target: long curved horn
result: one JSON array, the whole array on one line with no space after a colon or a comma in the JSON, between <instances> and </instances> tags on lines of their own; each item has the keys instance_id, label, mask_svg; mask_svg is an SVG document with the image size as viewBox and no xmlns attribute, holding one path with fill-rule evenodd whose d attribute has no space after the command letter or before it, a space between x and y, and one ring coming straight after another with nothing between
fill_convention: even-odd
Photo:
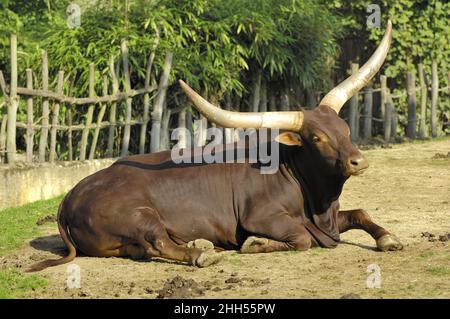
<instances>
[{"instance_id":1,"label":"long curved horn","mask_svg":"<svg viewBox=\"0 0 450 319\"><path fill-rule=\"evenodd\" d=\"M339 84L334 88L321 100L320 105L327 105L333 109L338 113L346 101L354 95L358 91L364 87L375 75L378 72L386 57L391 43L392 33L392 24L389 19L384 36L377 49L365 64L355 73Z\"/></svg>"},{"instance_id":2,"label":"long curved horn","mask_svg":"<svg viewBox=\"0 0 450 319\"><path fill-rule=\"evenodd\" d=\"M234 128L274 128L295 131L299 131L303 122L303 114L301 111L279 112L233 112L222 109L210 103L197 93L183 81L179 80L180 85L185 93L189 98L199 112L203 114L210 121L223 127Z\"/></svg>"}]
</instances>

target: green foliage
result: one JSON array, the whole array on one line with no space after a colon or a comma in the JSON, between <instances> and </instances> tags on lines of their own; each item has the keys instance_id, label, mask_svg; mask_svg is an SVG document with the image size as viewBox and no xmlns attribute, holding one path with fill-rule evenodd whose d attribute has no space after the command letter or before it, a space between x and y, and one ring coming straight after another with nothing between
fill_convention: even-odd
<instances>
[{"instance_id":1,"label":"green foliage","mask_svg":"<svg viewBox=\"0 0 450 319\"><path fill-rule=\"evenodd\" d=\"M333 57L337 54L336 37L340 31L338 19L325 8L310 0L233 0L229 1L209 0L139 0L121 1L99 0L94 7L87 2L82 2L81 28L71 29L67 27L66 14L67 0L28 2L23 1L5 2L2 14L13 13L0 21L0 28L4 28L0 40L3 67L9 63L4 58L8 51L8 35L13 31L18 33L21 46L20 62L22 81L25 67L34 67L37 85L40 76L36 69L40 62L41 48L48 52L51 78L54 86L57 70L65 69L69 89L73 95L86 95L88 66L92 61L101 75L108 72L108 60L110 55L119 56L120 41L124 39L128 40L132 69L132 85L142 84L149 52L157 30L160 30L161 38L155 63L155 76L160 71L166 50L172 50L175 56L171 79L183 78L196 88L201 88L204 93L220 98L224 92L234 91L241 94L244 90L249 74L261 68L266 78L275 82L297 84L307 87L320 87L329 78ZM96 87L100 91L101 76L97 76Z\"/></svg>"}]
</instances>

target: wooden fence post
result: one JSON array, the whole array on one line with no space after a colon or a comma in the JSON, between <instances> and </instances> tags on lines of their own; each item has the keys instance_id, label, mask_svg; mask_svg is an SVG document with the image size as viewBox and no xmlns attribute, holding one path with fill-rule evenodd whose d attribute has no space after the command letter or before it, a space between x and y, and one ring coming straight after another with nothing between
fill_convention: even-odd
<instances>
[{"instance_id":1,"label":"wooden fence post","mask_svg":"<svg viewBox=\"0 0 450 319\"><path fill-rule=\"evenodd\" d=\"M92 122L94 109L94 104L90 104L86 115L85 126L82 132L81 142L80 155L80 160L82 161L86 159L86 152L90 127L90 126ZM94 64L92 63L90 64L89 65L89 97L94 97L95 93L95 87L94 89L95 81L95 75Z\"/></svg>"},{"instance_id":2,"label":"wooden fence post","mask_svg":"<svg viewBox=\"0 0 450 319\"><path fill-rule=\"evenodd\" d=\"M47 146L48 141L49 121L49 103L48 98L42 98L42 109L41 132L39 146L39 162L45 162L45 154ZM48 90L49 81L48 78L48 63L47 52L43 50L42 55L42 86L43 90Z\"/></svg>"},{"instance_id":3,"label":"wooden fence post","mask_svg":"<svg viewBox=\"0 0 450 319\"><path fill-rule=\"evenodd\" d=\"M380 117L381 119L385 119L385 112L387 96L387 78L385 75L381 75L380 78L380 90L381 88L380 95L381 99L380 100ZM383 121L383 133L385 124Z\"/></svg>"},{"instance_id":4,"label":"wooden fence post","mask_svg":"<svg viewBox=\"0 0 450 319\"><path fill-rule=\"evenodd\" d=\"M389 94L388 99L389 103L391 107L391 139L393 139L395 141L397 138L398 117L398 115L395 109L395 105L393 102L393 100L391 94Z\"/></svg>"},{"instance_id":5,"label":"wooden fence post","mask_svg":"<svg viewBox=\"0 0 450 319\"><path fill-rule=\"evenodd\" d=\"M143 122L141 126L139 143L139 154L145 154L146 133L149 120L150 98L149 93L144 93L144 105L143 118ZM159 30L157 29L151 52L148 59L146 71L145 86L147 90L150 86L152 68L155 57L156 51L159 41Z\"/></svg>"},{"instance_id":6,"label":"wooden fence post","mask_svg":"<svg viewBox=\"0 0 450 319\"><path fill-rule=\"evenodd\" d=\"M406 131L408 138L412 139L416 139L416 108L417 106L416 97L415 76L413 72L409 71L407 74L407 85L408 107L408 121Z\"/></svg>"},{"instance_id":7,"label":"wooden fence post","mask_svg":"<svg viewBox=\"0 0 450 319\"><path fill-rule=\"evenodd\" d=\"M432 77L431 90L432 88L431 97L431 134L433 138L437 137L438 133L437 132L437 118L438 96L438 91L439 85L438 76L437 63L434 59L432 62Z\"/></svg>"},{"instance_id":8,"label":"wooden fence post","mask_svg":"<svg viewBox=\"0 0 450 319\"><path fill-rule=\"evenodd\" d=\"M73 152L72 133L72 108L73 106L69 104L68 106L67 104L67 115L68 133L67 131L68 139L68 159L69 161L73 161Z\"/></svg>"},{"instance_id":9,"label":"wooden fence post","mask_svg":"<svg viewBox=\"0 0 450 319\"><path fill-rule=\"evenodd\" d=\"M357 128L357 123L358 101L358 93L357 93L352 96L350 100L349 117L349 123L351 135L351 140L354 142L358 140L359 136ZM354 74L358 71L359 67L360 66L356 63L351 63L351 73Z\"/></svg>"},{"instance_id":10,"label":"wooden fence post","mask_svg":"<svg viewBox=\"0 0 450 319\"><path fill-rule=\"evenodd\" d=\"M9 164L13 164L15 160L16 150L16 123L18 104L19 102L17 92L18 79L17 66L17 38L15 34L13 34L10 39L11 53L11 81L10 92L8 101L8 105L7 128L7 143L7 158Z\"/></svg>"},{"instance_id":11,"label":"wooden fence post","mask_svg":"<svg viewBox=\"0 0 450 319\"><path fill-rule=\"evenodd\" d=\"M419 138L425 138L426 134L426 115L427 93L427 84L425 78L425 73L424 69L423 64L419 64L418 66L419 80L421 100L420 109L419 135Z\"/></svg>"},{"instance_id":12,"label":"wooden fence post","mask_svg":"<svg viewBox=\"0 0 450 319\"><path fill-rule=\"evenodd\" d=\"M364 93L364 129L363 136L364 140L368 140L372 138L372 123L373 101L373 87L369 86L365 88Z\"/></svg>"},{"instance_id":13,"label":"wooden fence post","mask_svg":"<svg viewBox=\"0 0 450 319\"><path fill-rule=\"evenodd\" d=\"M129 147L131 128L130 124L131 120L132 112L132 98L126 98L125 122L124 131L123 135L122 144L121 155L122 157L127 155ZM128 50L127 41L122 41L121 46L122 58L124 75L125 81L124 80L125 92L128 93L131 89L131 84L130 79Z\"/></svg>"},{"instance_id":14,"label":"wooden fence post","mask_svg":"<svg viewBox=\"0 0 450 319\"><path fill-rule=\"evenodd\" d=\"M34 126L33 107L33 97L29 96L27 99L27 120L26 143L26 162L32 162L33 156L33 151L34 129L33 124ZM27 87L29 89L33 89L33 73L31 69L26 69Z\"/></svg>"},{"instance_id":15,"label":"wooden fence post","mask_svg":"<svg viewBox=\"0 0 450 319\"><path fill-rule=\"evenodd\" d=\"M97 125L95 129L94 134L91 145L89 156L89 160L91 160L95 158L95 152L99 134L100 130L100 126L103 120L104 115L106 110L107 104L105 101L101 106L100 110L97 116ZM104 76L103 79L103 88L102 93L105 97L108 93L108 80L106 76Z\"/></svg>"},{"instance_id":16,"label":"wooden fence post","mask_svg":"<svg viewBox=\"0 0 450 319\"><path fill-rule=\"evenodd\" d=\"M110 112L109 122L108 143L106 157L114 157L114 136L116 125L116 118L117 102L113 102L111 105ZM114 66L114 59L111 55L109 62L109 69L112 81L113 95L119 92L118 72L116 70Z\"/></svg>"},{"instance_id":17,"label":"wooden fence post","mask_svg":"<svg viewBox=\"0 0 450 319\"><path fill-rule=\"evenodd\" d=\"M57 132L57 128L59 117L60 103L56 102L54 106L52 121L51 134L50 151L49 160L50 162L54 162L56 158L56 146ZM62 94L63 90L64 78L64 71L59 71L58 73L57 86L57 92L58 94Z\"/></svg>"},{"instance_id":18,"label":"wooden fence post","mask_svg":"<svg viewBox=\"0 0 450 319\"><path fill-rule=\"evenodd\" d=\"M393 110L392 100L388 98L390 94L388 89L386 93L387 94L386 99L385 109L384 126L384 139L386 143L389 143L391 138L391 126L392 122Z\"/></svg>"},{"instance_id":19,"label":"wooden fence post","mask_svg":"<svg viewBox=\"0 0 450 319\"><path fill-rule=\"evenodd\" d=\"M154 107L152 115L152 120L151 139L151 143L150 152L156 152L160 150L161 118L162 120L163 107L169 81L169 77L172 63L173 56L173 52L168 52L166 55L163 69L163 73L160 79L157 96L154 103Z\"/></svg>"},{"instance_id":20,"label":"wooden fence post","mask_svg":"<svg viewBox=\"0 0 450 319\"><path fill-rule=\"evenodd\" d=\"M0 163L2 162L2 158L6 157L6 132L7 118L7 114L3 114L5 115L2 118L2 119L0 127Z\"/></svg>"}]
</instances>

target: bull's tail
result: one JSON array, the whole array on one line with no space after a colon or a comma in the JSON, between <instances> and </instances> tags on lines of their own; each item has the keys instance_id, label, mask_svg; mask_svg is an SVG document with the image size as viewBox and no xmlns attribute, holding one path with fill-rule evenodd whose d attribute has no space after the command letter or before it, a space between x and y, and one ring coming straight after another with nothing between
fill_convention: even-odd
<instances>
[{"instance_id":1,"label":"bull's tail","mask_svg":"<svg viewBox=\"0 0 450 319\"><path fill-rule=\"evenodd\" d=\"M70 237L68 232L67 223L65 219L62 215L62 208L64 201L59 205L58 216L58 226L60 234L69 252L68 256L58 259L51 259L40 262L33 265L26 272L33 272L40 271L46 268L63 264L72 261L76 256L76 248Z\"/></svg>"}]
</instances>

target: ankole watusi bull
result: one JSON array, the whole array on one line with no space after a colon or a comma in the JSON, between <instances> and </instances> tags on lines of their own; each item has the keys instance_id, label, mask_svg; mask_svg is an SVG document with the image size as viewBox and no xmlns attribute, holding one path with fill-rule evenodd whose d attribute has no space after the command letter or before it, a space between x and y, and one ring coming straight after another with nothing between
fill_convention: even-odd
<instances>
[{"instance_id":1,"label":"ankole watusi bull","mask_svg":"<svg viewBox=\"0 0 450 319\"><path fill-rule=\"evenodd\" d=\"M177 164L172 161L170 151L122 158L111 166L84 179L69 192L60 206L58 216L59 231L69 251L69 255L61 259L44 261L33 266L32 271L69 262L74 259L78 251L90 256L119 256L135 258L158 257L187 262L200 267L211 265L220 259L221 254L210 248L239 249L243 253L257 253L290 250L305 250L313 246L334 247L339 243L339 234L351 229L363 229L375 239L377 247L382 251L402 249L402 244L388 231L374 223L363 209L339 211L339 198L345 181L368 167L368 162L350 140L348 126L337 114L349 98L368 83L381 67L390 46L392 27L389 21L384 37L376 51L363 67L328 93L316 109L292 112L241 113L222 110L206 101L180 80L182 88L198 110L211 121L224 127L281 129L281 133L276 137L280 150L280 166L275 174L261 174L257 166L249 163L218 163L194 165Z\"/></svg>"}]
</instances>

